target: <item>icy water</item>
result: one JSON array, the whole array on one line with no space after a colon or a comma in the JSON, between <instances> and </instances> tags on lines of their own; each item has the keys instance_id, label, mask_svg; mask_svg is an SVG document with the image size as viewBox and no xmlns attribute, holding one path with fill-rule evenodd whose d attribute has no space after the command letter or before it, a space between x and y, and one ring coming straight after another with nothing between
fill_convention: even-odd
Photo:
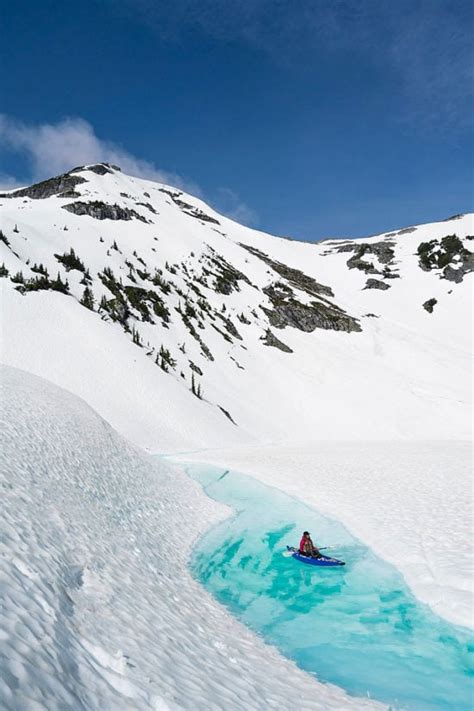
<instances>
[{"instance_id":1,"label":"icy water","mask_svg":"<svg viewBox=\"0 0 474 711\"><path fill-rule=\"evenodd\" d=\"M207 465L187 466L188 475L199 482L208 496L232 507L236 515L213 528L199 541L191 562L193 575L238 618L305 670L315 675L321 681L336 684L355 696L367 696L390 704L393 709L467 711L473 708L474 640L469 631L442 620L414 598L396 569L381 560L351 535L342 525L294 499L249 477ZM282 555L286 545L298 545L301 531L310 529L314 541L321 545L338 544L329 554L346 561L346 566L326 569L309 566Z\"/></svg>"}]
</instances>

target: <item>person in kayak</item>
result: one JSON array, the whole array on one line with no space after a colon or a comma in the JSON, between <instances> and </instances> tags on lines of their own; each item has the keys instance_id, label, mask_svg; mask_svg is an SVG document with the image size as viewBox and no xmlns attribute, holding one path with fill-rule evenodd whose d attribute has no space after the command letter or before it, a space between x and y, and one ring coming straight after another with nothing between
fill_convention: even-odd
<instances>
[{"instance_id":1,"label":"person in kayak","mask_svg":"<svg viewBox=\"0 0 474 711\"><path fill-rule=\"evenodd\" d=\"M322 556L318 548L313 544L312 540L308 531L304 531L300 543L299 550L300 554L308 557L321 558Z\"/></svg>"}]
</instances>

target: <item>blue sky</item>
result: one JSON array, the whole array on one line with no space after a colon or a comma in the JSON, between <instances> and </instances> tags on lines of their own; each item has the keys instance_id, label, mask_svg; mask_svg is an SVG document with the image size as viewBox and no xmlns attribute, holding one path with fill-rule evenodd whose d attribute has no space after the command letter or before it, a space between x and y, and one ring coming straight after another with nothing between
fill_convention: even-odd
<instances>
[{"instance_id":1,"label":"blue sky","mask_svg":"<svg viewBox=\"0 0 474 711\"><path fill-rule=\"evenodd\" d=\"M5 187L45 177L83 163L103 159L115 160L130 172L171 182L199 195L223 212L269 232L312 240L330 236L359 236L418 222L429 221L472 209L473 103L472 6L463 0L270 0L171 0L62 0L20 0L3 8L0 54L0 183Z\"/></svg>"}]
</instances>

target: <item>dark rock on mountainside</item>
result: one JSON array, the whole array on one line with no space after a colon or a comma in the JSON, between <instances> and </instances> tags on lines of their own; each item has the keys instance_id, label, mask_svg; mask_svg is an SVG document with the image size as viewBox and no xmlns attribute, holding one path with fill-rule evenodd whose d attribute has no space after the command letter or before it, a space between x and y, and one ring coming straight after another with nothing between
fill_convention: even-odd
<instances>
[{"instance_id":1,"label":"dark rock on mountainside","mask_svg":"<svg viewBox=\"0 0 474 711\"><path fill-rule=\"evenodd\" d=\"M292 349L281 341L274 335L270 329L267 329L265 336L262 336L260 340L262 340L264 345L269 346L275 347L284 352L289 353L293 353Z\"/></svg>"},{"instance_id":2,"label":"dark rock on mountainside","mask_svg":"<svg viewBox=\"0 0 474 711\"><path fill-rule=\"evenodd\" d=\"M358 332L362 330L357 320L347 314L338 306L325 299L310 302L310 304L304 304L295 298L294 293L287 285L277 282L276 284L268 286L263 291L269 298L272 304L272 309L261 306L271 325L277 328L283 328L290 326L306 332L311 332L318 328L329 330L352 332Z\"/></svg>"},{"instance_id":3,"label":"dark rock on mountainside","mask_svg":"<svg viewBox=\"0 0 474 711\"><path fill-rule=\"evenodd\" d=\"M373 289L386 290L390 288L390 285L384 282L374 278L369 278L366 282L364 289Z\"/></svg>"},{"instance_id":4,"label":"dark rock on mountainside","mask_svg":"<svg viewBox=\"0 0 474 711\"><path fill-rule=\"evenodd\" d=\"M433 313L433 309L437 302L437 300L438 299L432 298L423 303L423 308L429 313Z\"/></svg>"},{"instance_id":5,"label":"dark rock on mountainside","mask_svg":"<svg viewBox=\"0 0 474 711\"><path fill-rule=\"evenodd\" d=\"M275 305L273 309L261 308L266 314L271 325L277 328L283 328L290 326L306 332L311 332L318 328L329 330L352 332L358 332L362 330L357 320L336 307L322 302L313 301L309 305L301 303L295 299L289 299L288 301Z\"/></svg>"},{"instance_id":6,"label":"dark rock on mountainside","mask_svg":"<svg viewBox=\"0 0 474 711\"><path fill-rule=\"evenodd\" d=\"M232 417L228 411L220 405L218 405L219 408L224 415L235 425L237 425L237 424Z\"/></svg>"},{"instance_id":7,"label":"dark rock on mountainside","mask_svg":"<svg viewBox=\"0 0 474 711\"><path fill-rule=\"evenodd\" d=\"M307 275L301 271L290 267L282 263L272 259L267 255L256 248L240 243L240 246L259 258L272 268L273 270L288 281L294 287L303 291L312 296L318 296L322 295L334 297L334 293L330 287L319 283L314 278Z\"/></svg>"},{"instance_id":8,"label":"dark rock on mountainside","mask_svg":"<svg viewBox=\"0 0 474 711\"><path fill-rule=\"evenodd\" d=\"M104 162L99 163L87 166L79 166L70 171L70 173L74 173L79 172L86 170L96 173L98 175L102 176L107 174L111 174L115 171L121 172L121 170L118 166Z\"/></svg>"},{"instance_id":9,"label":"dark rock on mountainside","mask_svg":"<svg viewBox=\"0 0 474 711\"><path fill-rule=\"evenodd\" d=\"M380 274L381 272L375 268L374 263L363 260L357 253L347 261L347 265L350 270L355 268L368 274Z\"/></svg>"},{"instance_id":10,"label":"dark rock on mountainside","mask_svg":"<svg viewBox=\"0 0 474 711\"><path fill-rule=\"evenodd\" d=\"M203 376L203 372L200 367L196 365L193 361L189 360L189 365L190 369L200 376Z\"/></svg>"},{"instance_id":11,"label":"dark rock on mountainside","mask_svg":"<svg viewBox=\"0 0 474 711\"><path fill-rule=\"evenodd\" d=\"M340 246L335 250L339 253L346 252L354 252L359 258L366 254L372 254L376 255L382 264L389 264L393 262L394 254L393 242L387 240L375 243L365 243L349 242Z\"/></svg>"},{"instance_id":12,"label":"dark rock on mountainside","mask_svg":"<svg viewBox=\"0 0 474 711\"><path fill-rule=\"evenodd\" d=\"M75 186L88 182L85 177L73 174L87 170L102 176L115 170L120 172L120 168L106 163L100 163L92 166L79 166L65 174L59 175L24 188L8 193L1 193L0 197L7 198L13 198L28 197L34 199L45 199L54 196L65 198L69 198L80 197L80 193L75 190Z\"/></svg>"},{"instance_id":13,"label":"dark rock on mountainside","mask_svg":"<svg viewBox=\"0 0 474 711\"><path fill-rule=\"evenodd\" d=\"M381 274L382 272L376 268L370 258L371 254L375 255L381 263L385 265L383 275L392 278L397 276L389 270L389 265L393 264L394 256L393 242L387 241L382 241L375 243L358 243L352 242L341 245L335 249L337 253L347 252L354 252L353 256L347 261L347 265L350 270L356 268L368 274Z\"/></svg>"},{"instance_id":14,"label":"dark rock on mountainside","mask_svg":"<svg viewBox=\"0 0 474 711\"><path fill-rule=\"evenodd\" d=\"M100 201L82 202L84 201L78 201L66 205L62 205L62 208L72 213L80 216L87 215L100 220L108 219L113 220L123 220L127 221L134 218L145 223L149 222L146 218L132 209L120 207L118 204L111 205Z\"/></svg>"},{"instance_id":15,"label":"dark rock on mountainside","mask_svg":"<svg viewBox=\"0 0 474 711\"><path fill-rule=\"evenodd\" d=\"M474 270L474 256L472 252L464 246L463 242L455 235L448 235L440 239L434 239L427 242L420 243L417 249L417 254L419 258L419 266L425 271L429 271L438 269L442 269L442 278L458 283L462 282L464 275Z\"/></svg>"},{"instance_id":16,"label":"dark rock on mountainside","mask_svg":"<svg viewBox=\"0 0 474 711\"><path fill-rule=\"evenodd\" d=\"M17 190L7 194L5 193L0 194L0 197L7 198L13 198L28 197L34 199L43 199L51 197L55 195L59 197L75 197L80 195L75 190L76 186L87 182L85 178L67 173L32 185L28 187Z\"/></svg>"},{"instance_id":17,"label":"dark rock on mountainside","mask_svg":"<svg viewBox=\"0 0 474 711\"><path fill-rule=\"evenodd\" d=\"M208 215L198 208L182 200L180 196L184 193L171 191L164 188L159 188L160 192L167 194L173 201L185 214L203 221L219 225L221 223L216 219Z\"/></svg>"},{"instance_id":18,"label":"dark rock on mountainside","mask_svg":"<svg viewBox=\"0 0 474 711\"><path fill-rule=\"evenodd\" d=\"M212 248L208 246L210 254L205 258L209 268L203 267L203 274L214 277L213 287L215 292L220 294L229 295L234 291L240 291L240 287L239 282L242 281L246 283L250 286L254 286L246 275L225 260L223 256L219 254Z\"/></svg>"},{"instance_id":19,"label":"dark rock on mountainside","mask_svg":"<svg viewBox=\"0 0 474 711\"><path fill-rule=\"evenodd\" d=\"M242 337L235 326L230 318L227 318L218 313L215 315L222 320L225 327L228 333L235 338L242 341Z\"/></svg>"},{"instance_id":20,"label":"dark rock on mountainside","mask_svg":"<svg viewBox=\"0 0 474 711\"><path fill-rule=\"evenodd\" d=\"M138 206L141 206L146 208L151 212L154 214L158 214L156 210L150 203L146 202L138 202L134 203Z\"/></svg>"},{"instance_id":21,"label":"dark rock on mountainside","mask_svg":"<svg viewBox=\"0 0 474 711\"><path fill-rule=\"evenodd\" d=\"M465 274L469 272L473 271L473 259L471 255L469 262L464 262L459 268L455 268L450 265L446 266L443 271L443 277L449 281L456 283L461 283Z\"/></svg>"},{"instance_id":22,"label":"dark rock on mountainside","mask_svg":"<svg viewBox=\"0 0 474 711\"><path fill-rule=\"evenodd\" d=\"M113 172L112 168L114 167L106 163L102 163L100 164L93 165L87 167L87 170L91 171L101 176L108 174L112 174ZM117 170L116 166L114 170Z\"/></svg>"},{"instance_id":23,"label":"dark rock on mountainside","mask_svg":"<svg viewBox=\"0 0 474 711\"><path fill-rule=\"evenodd\" d=\"M456 220L463 218L465 214L464 213L460 213L451 216L443 220L445 222Z\"/></svg>"},{"instance_id":24,"label":"dark rock on mountainside","mask_svg":"<svg viewBox=\"0 0 474 711\"><path fill-rule=\"evenodd\" d=\"M212 224L220 225L220 222L218 220L199 209L195 207L190 210L184 210L185 214L205 222L214 223Z\"/></svg>"}]
</instances>

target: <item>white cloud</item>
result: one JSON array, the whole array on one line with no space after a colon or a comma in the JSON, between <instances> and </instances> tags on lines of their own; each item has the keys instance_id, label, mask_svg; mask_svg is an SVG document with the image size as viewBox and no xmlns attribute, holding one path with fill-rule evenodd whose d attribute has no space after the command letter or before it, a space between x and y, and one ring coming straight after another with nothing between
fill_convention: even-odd
<instances>
[{"instance_id":1,"label":"white cloud","mask_svg":"<svg viewBox=\"0 0 474 711\"><path fill-rule=\"evenodd\" d=\"M11 150L25 153L30 164L32 180L41 180L67 171L78 165L106 162L118 165L125 173L169 184L199 195L201 191L198 186L185 180L179 175L158 169L152 162L137 158L117 144L97 137L91 124L81 118L67 118L55 124L42 124L34 126L15 121L4 115L0 115L0 144ZM16 182L14 178L9 179Z\"/></svg>"},{"instance_id":2,"label":"white cloud","mask_svg":"<svg viewBox=\"0 0 474 711\"><path fill-rule=\"evenodd\" d=\"M0 146L10 151L23 153L29 162L31 173L29 179L20 183L16 177L0 174L0 189L11 189L69 171L76 166L101 162L106 162L117 165L122 169L124 173L164 183L181 189L204 200L207 199L198 185L185 179L177 174L159 169L151 162L134 156L119 145L99 138L90 123L79 117L67 118L54 124L27 125L0 113ZM248 224L256 224L257 220L256 214L242 202L237 194L229 188L217 189L216 200L209 200L224 214L240 222Z\"/></svg>"}]
</instances>

